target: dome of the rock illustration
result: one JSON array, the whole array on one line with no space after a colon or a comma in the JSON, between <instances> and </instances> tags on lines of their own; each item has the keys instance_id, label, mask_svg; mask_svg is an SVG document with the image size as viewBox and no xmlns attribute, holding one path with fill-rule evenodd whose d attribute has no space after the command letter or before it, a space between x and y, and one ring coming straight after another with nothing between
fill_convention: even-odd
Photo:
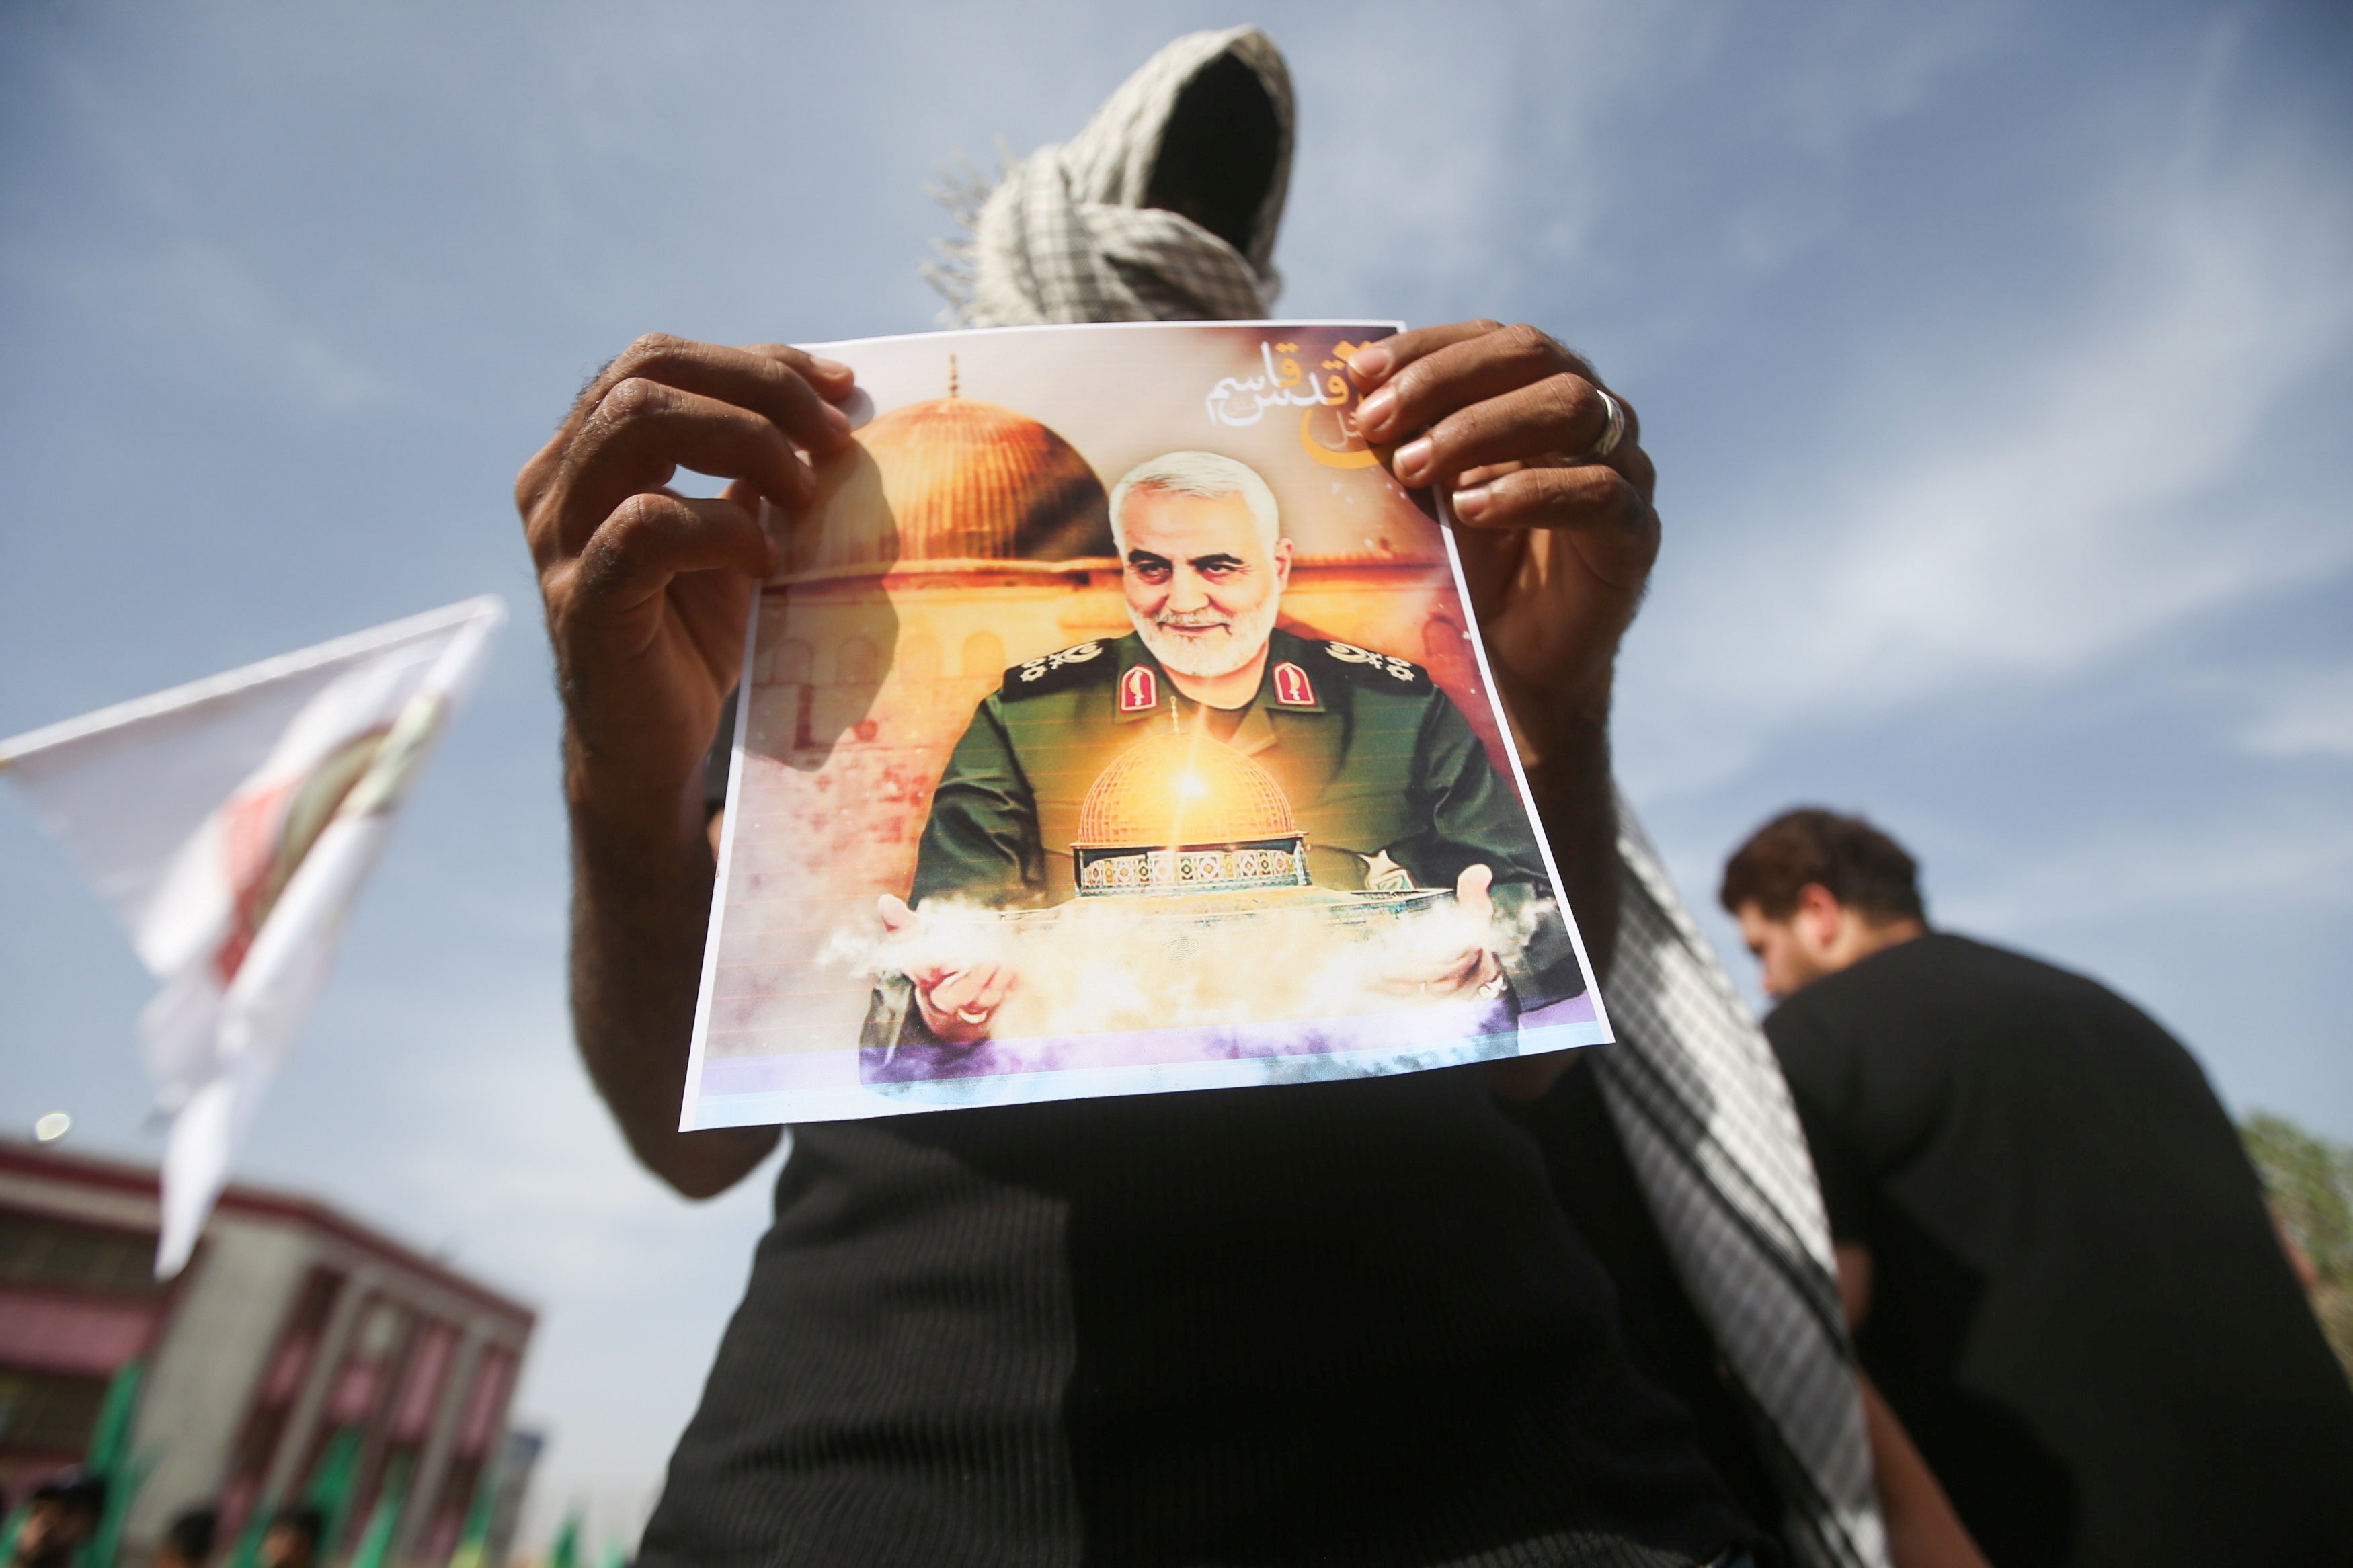
<instances>
[{"instance_id":1,"label":"dome of the rock illustration","mask_svg":"<svg viewBox=\"0 0 2353 1568\"><path fill-rule=\"evenodd\" d=\"M1304 844L1285 795L1269 771L1232 747L1199 733L1163 733L1148 737L1124 752L1096 777L1082 804L1073 866L1082 892L1199 891L1305 886L1308 881Z\"/></svg>"},{"instance_id":2,"label":"dome of the rock illustration","mask_svg":"<svg viewBox=\"0 0 2353 1568\"><path fill-rule=\"evenodd\" d=\"M1044 424L1006 407L953 394L947 397L904 405L876 417L858 433L859 446L819 466L821 526L806 531L814 547L790 568L796 573L945 561L1058 561L1113 555L1104 484L1073 446Z\"/></svg>"}]
</instances>

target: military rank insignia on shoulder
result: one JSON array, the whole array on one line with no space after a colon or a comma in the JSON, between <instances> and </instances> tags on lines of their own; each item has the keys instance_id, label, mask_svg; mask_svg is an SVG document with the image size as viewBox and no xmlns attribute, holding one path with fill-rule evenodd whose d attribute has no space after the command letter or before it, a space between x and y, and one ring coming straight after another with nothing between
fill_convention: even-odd
<instances>
[{"instance_id":1,"label":"military rank insignia on shoulder","mask_svg":"<svg viewBox=\"0 0 2353 1568\"><path fill-rule=\"evenodd\" d=\"M1337 641L1326 641L1320 650L1357 685L1402 692L1419 692L1432 689L1434 683L1425 668L1402 658Z\"/></svg>"},{"instance_id":2,"label":"military rank insignia on shoulder","mask_svg":"<svg viewBox=\"0 0 2353 1568\"><path fill-rule=\"evenodd\" d=\"M1115 661L1106 659L1110 646L1101 639L1086 642L1010 667L1006 672L1000 695L1012 699L1040 693L1067 689L1099 670L1108 672Z\"/></svg>"}]
</instances>

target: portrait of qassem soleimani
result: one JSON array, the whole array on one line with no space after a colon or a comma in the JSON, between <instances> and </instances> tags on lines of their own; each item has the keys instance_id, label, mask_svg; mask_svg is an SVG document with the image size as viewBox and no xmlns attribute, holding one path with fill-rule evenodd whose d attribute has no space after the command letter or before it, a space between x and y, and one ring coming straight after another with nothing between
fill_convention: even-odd
<instances>
[{"instance_id":1,"label":"portrait of qassem soleimani","mask_svg":"<svg viewBox=\"0 0 2353 1568\"><path fill-rule=\"evenodd\" d=\"M1133 629L1015 664L978 705L935 785L908 898L918 910L939 900L1003 910L1034 910L1092 897L1151 901L1135 918L1183 922L1230 919L1274 903L1324 902L1335 925L1361 926L1376 912L1447 900L1469 868L1491 873L1501 997L1525 1012L1580 993L1582 976L1522 802L1458 707L1419 664L1341 641L1302 636L1277 624L1291 557L1271 492L1246 465L1212 454L1185 451L1144 463L1112 489L1110 514ZM886 981L878 990L863 1039L869 1077L958 1076L996 1070L984 1042L947 1046L930 1032L907 984ZM1187 696L1222 680L1223 704Z\"/></svg>"}]
</instances>

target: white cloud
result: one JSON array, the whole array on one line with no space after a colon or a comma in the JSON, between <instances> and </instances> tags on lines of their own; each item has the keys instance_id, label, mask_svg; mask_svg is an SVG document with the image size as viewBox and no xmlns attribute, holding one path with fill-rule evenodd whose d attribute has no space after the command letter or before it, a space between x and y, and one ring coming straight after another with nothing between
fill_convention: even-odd
<instances>
[{"instance_id":1,"label":"white cloud","mask_svg":"<svg viewBox=\"0 0 2353 1568\"><path fill-rule=\"evenodd\" d=\"M1840 176L1852 149L1881 127L1921 110L1952 73L1996 47L2010 6L1956 4L1926 18L1860 4L1818 8L1799 28L1739 5L1693 0L1631 7L1590 2L1568 5L1482 7L1458 26L1432 26L1426 7L1360 7L1345 31L1270 24L1303 82L1303 140L1282 262L1300 286L1287 309L1318 310L1331 299L1418 320L1508 308L1501 301L1528 298L1566 312L1644 279L1623 272L1627 238L1711 176L1767 148L1770 177L1711 186L1698 217L1749 274L1774 271L1825 241L1846 216ZM1688 114L1662 119L1695 92L1709 99L1709 135ZM1645 310L1672 310L1672 302L1645 297Z\"/></svg>"},{"instance_id":2,"label":"white cloud","mask_svg":"<svg viewBox=\"0 0 2353 1568\"><path fill-rule=\"evenodd\" d=\"M2353 218L2338 163L2271 153L2222 168L2124 170L2102 228L2103 273L2085 297L2044 301L2041 330L2011 361L1970 370L1973 344L1926 345L1913 381L1879 386L1883 406L1833 419L1793 393L1774 412L1801 421L1810 464L1758 477L1752 498L1714 526L1706 555L1672 574L1641 638L1630 683L1647 700L1627 706L1655 787L1700 787L1740 770L1771 737L1817 721L1865 719L1978 682L2063 677L2202 611L2242 603L2353 559L2353 516L2341 506L2272 500L2255 487L2268 415L2319 369L2343 362L2353 331Z\"/></svg>"},{"instance_id":3,"label":"white cloud","mask_svg":"<svg viewBox=\"0 0 2353 1568\"><path fill-rule=\"evenodd\" d=\"M1280 260L1297 284L1283 308L1314 312L1328 300L1376 302L1379 310L1437 319L1464 298L1496 300L1532 265L1556 269L1588 258L1596 228L1621 193L1609 128L1679 60L1703 51L1715 31L1702 7L1688 3L1630 8L1592 3L1546 8L1541 16L1483 15L1474 26L1433 26L1427 8L1377 10L1347 29L1271 28L1288 50L1301 88L1301 144Z\"/></svg>"},{"instance_id":4,"label":"white cloud","mask_svg":"<svg viewBox=\"0 0 2353 1568\"><path fill-rule=\"evenodd\" d=\"M2353 813L2337 804L2306 800L2280 803L2268 811L2205 825L2179 824L2156 834L2142 821L2095 830L2062 846L2021 854L2016 847L1986 846L1975 862L1994 865L1995 872L1937 900L1938 920L1964 929L2001 931L2025 938L2114 921L2123 916L2148 919L2185 910L2209 919L2254 901L2279 908L2353 911Z\"/></svg>"},{"instance_id":5,"label":"white cloud","mask_svg":"<svg viewBox=\"0 0 2353 1568\"><path fill-rule=\"evenodd\" d=\"M1858 140L1888 122L1911 115L1927 105L1944 78L1994 49L2006 31L2007 5L1981 4L1942 5L1931 13L1901 13L1875 5L1849 5L1822 17L1815 46L1774 80L1772 95L1793 144L1819 156L1842 154Z\"/></svg>"},{"instance_id":6,"label":"white cloud","mask_svg":"<svg viewBox=\"0 0 2353 1568\"><path fill-rule=\"evenodd\" d=\"M116 86L66 48L41 60L50 110L68 122L52 132L85 163L79 173L94 202L117 207L98 247L88 232L58 222L59 213L35 206L14 224L0 254L0 268L16 289L47 303L68 302L103 331L157 349L177 374L212 394L232 387L259 387L273 400L337 415L353 412L384 392L383 378L296 311L266 280L239 235L234 244L212 232L222 225L174 160L186 150L174 141L143 135L142 121Z\"/></svg>"},{"instance_id":7,"label":"white cloud","mask_svg":"<svg viewBox=\"0 0 2353 1568\"><path fill-rule=\"evenodd\" d=\"M2248 697L2256 710L2234 737L2242 749L2253 755L2269 758L2327 757L2353 760L2353 668L2331 670L2280 674L2259 682Z\"/></svg>"},{"instance_id":8,"label":"white cloud","mask_svg":"<svg viewBox=\"0 0 2353 1568\"><path fill-rule=\"evenodd\" d=\"M142 248L103 257L47 257L11 268L22 282L28 272L116 331L135 333L171 347L173 360L187 378L216 389L241 384L293 405L343 415L357 412L385 391L383 377L298 319L242 258L223 244L192 234L180 234Z\"/></svg>"}]
</instances>

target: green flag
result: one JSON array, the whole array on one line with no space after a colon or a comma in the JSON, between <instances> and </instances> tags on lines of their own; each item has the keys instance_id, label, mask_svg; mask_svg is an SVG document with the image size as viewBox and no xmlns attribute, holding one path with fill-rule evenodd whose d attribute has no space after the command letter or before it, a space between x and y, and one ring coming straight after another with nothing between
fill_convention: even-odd
<instances>
[{"instance_id":1,"label":"green flag","mask_svg":"<svg viewBox=\"0 0 2353 1568\"><path fill-rule=\"evenodd\" d=\"M135 1358L124 1363L111 1378L84 1460L84 1468L111 1478L128 1456L132 1421L144 1363Z\"/></svg>"},{"instance_id":2,"label":"green flag","mask_svg":"<svg viewBox=\"0 0 2353 1568\"><path fill-rule=\"evenodd\" d=\"M106 1481L107 1502L96 1531L76 1555L77 1568L112 1568L124 1522L140 1485L151 1466L135 1461L131 1454L131 1441L144 1363L135 1358L124 1363L111 1378L84 1460L84 1468Z\"/></svg>"},{"instance_id":3,"label":"green flag","mask_svg":"<svg viewBox=\"0 0 2353 1568\"><path fill-rule=\"evenodd\" d=\"M479 1478L475 1494L458 1544L450 1561L449 1568L483 1568L498 1488L499 1468L493 1464L485 1464Z\"/></svg>"},{"instance_id":4,"label":"green flag","mask_svg":"<svg viewBox=\"0 0 2353 1568\"><path fill-rule=\"evenodd\" d=\"M255 1506L232 1549L225 1560L227 1568L258 1568L259 1548L274 1509L272 1501L265 1498Z\"/></svg>"},{"instance_id":5,"label":"green flag","mask_svg":"<svg viewBox=\"0 0 2353 1568\"><path fill-rule=\"evenodd\" d=\"M360 1427L353 1424L338 1429L332 1436L314 1467L301 1498L302 1504L318 1510L324 1520L319 1548L319 1557L322 1563L331 1557L341 1536L355 1484L364 1436Z\"/></svg>"},{"instance_id":6,"label":"green flag","mask_svg":"<svg viewBox=\"0 0 2353 1568\"><path fill-rule=\"evenodd\" d=\"M551 1551L548 1568L581 1568L578 1559L582 1520L580 1511L576 1509L565 1518Z\"/></svg>"},{"instance_id":7,"label":"green flag","mask_svg":"<svg viewBox=\"0 0 2353 1568\"><path fill-rule=\"evenodd\" d=\"M412 1460L405 1455L395 1461L388 1471L367 1527L348 1568L386 1568L400 1517L406 1503Z\"/></svg>"}]
</instances>

